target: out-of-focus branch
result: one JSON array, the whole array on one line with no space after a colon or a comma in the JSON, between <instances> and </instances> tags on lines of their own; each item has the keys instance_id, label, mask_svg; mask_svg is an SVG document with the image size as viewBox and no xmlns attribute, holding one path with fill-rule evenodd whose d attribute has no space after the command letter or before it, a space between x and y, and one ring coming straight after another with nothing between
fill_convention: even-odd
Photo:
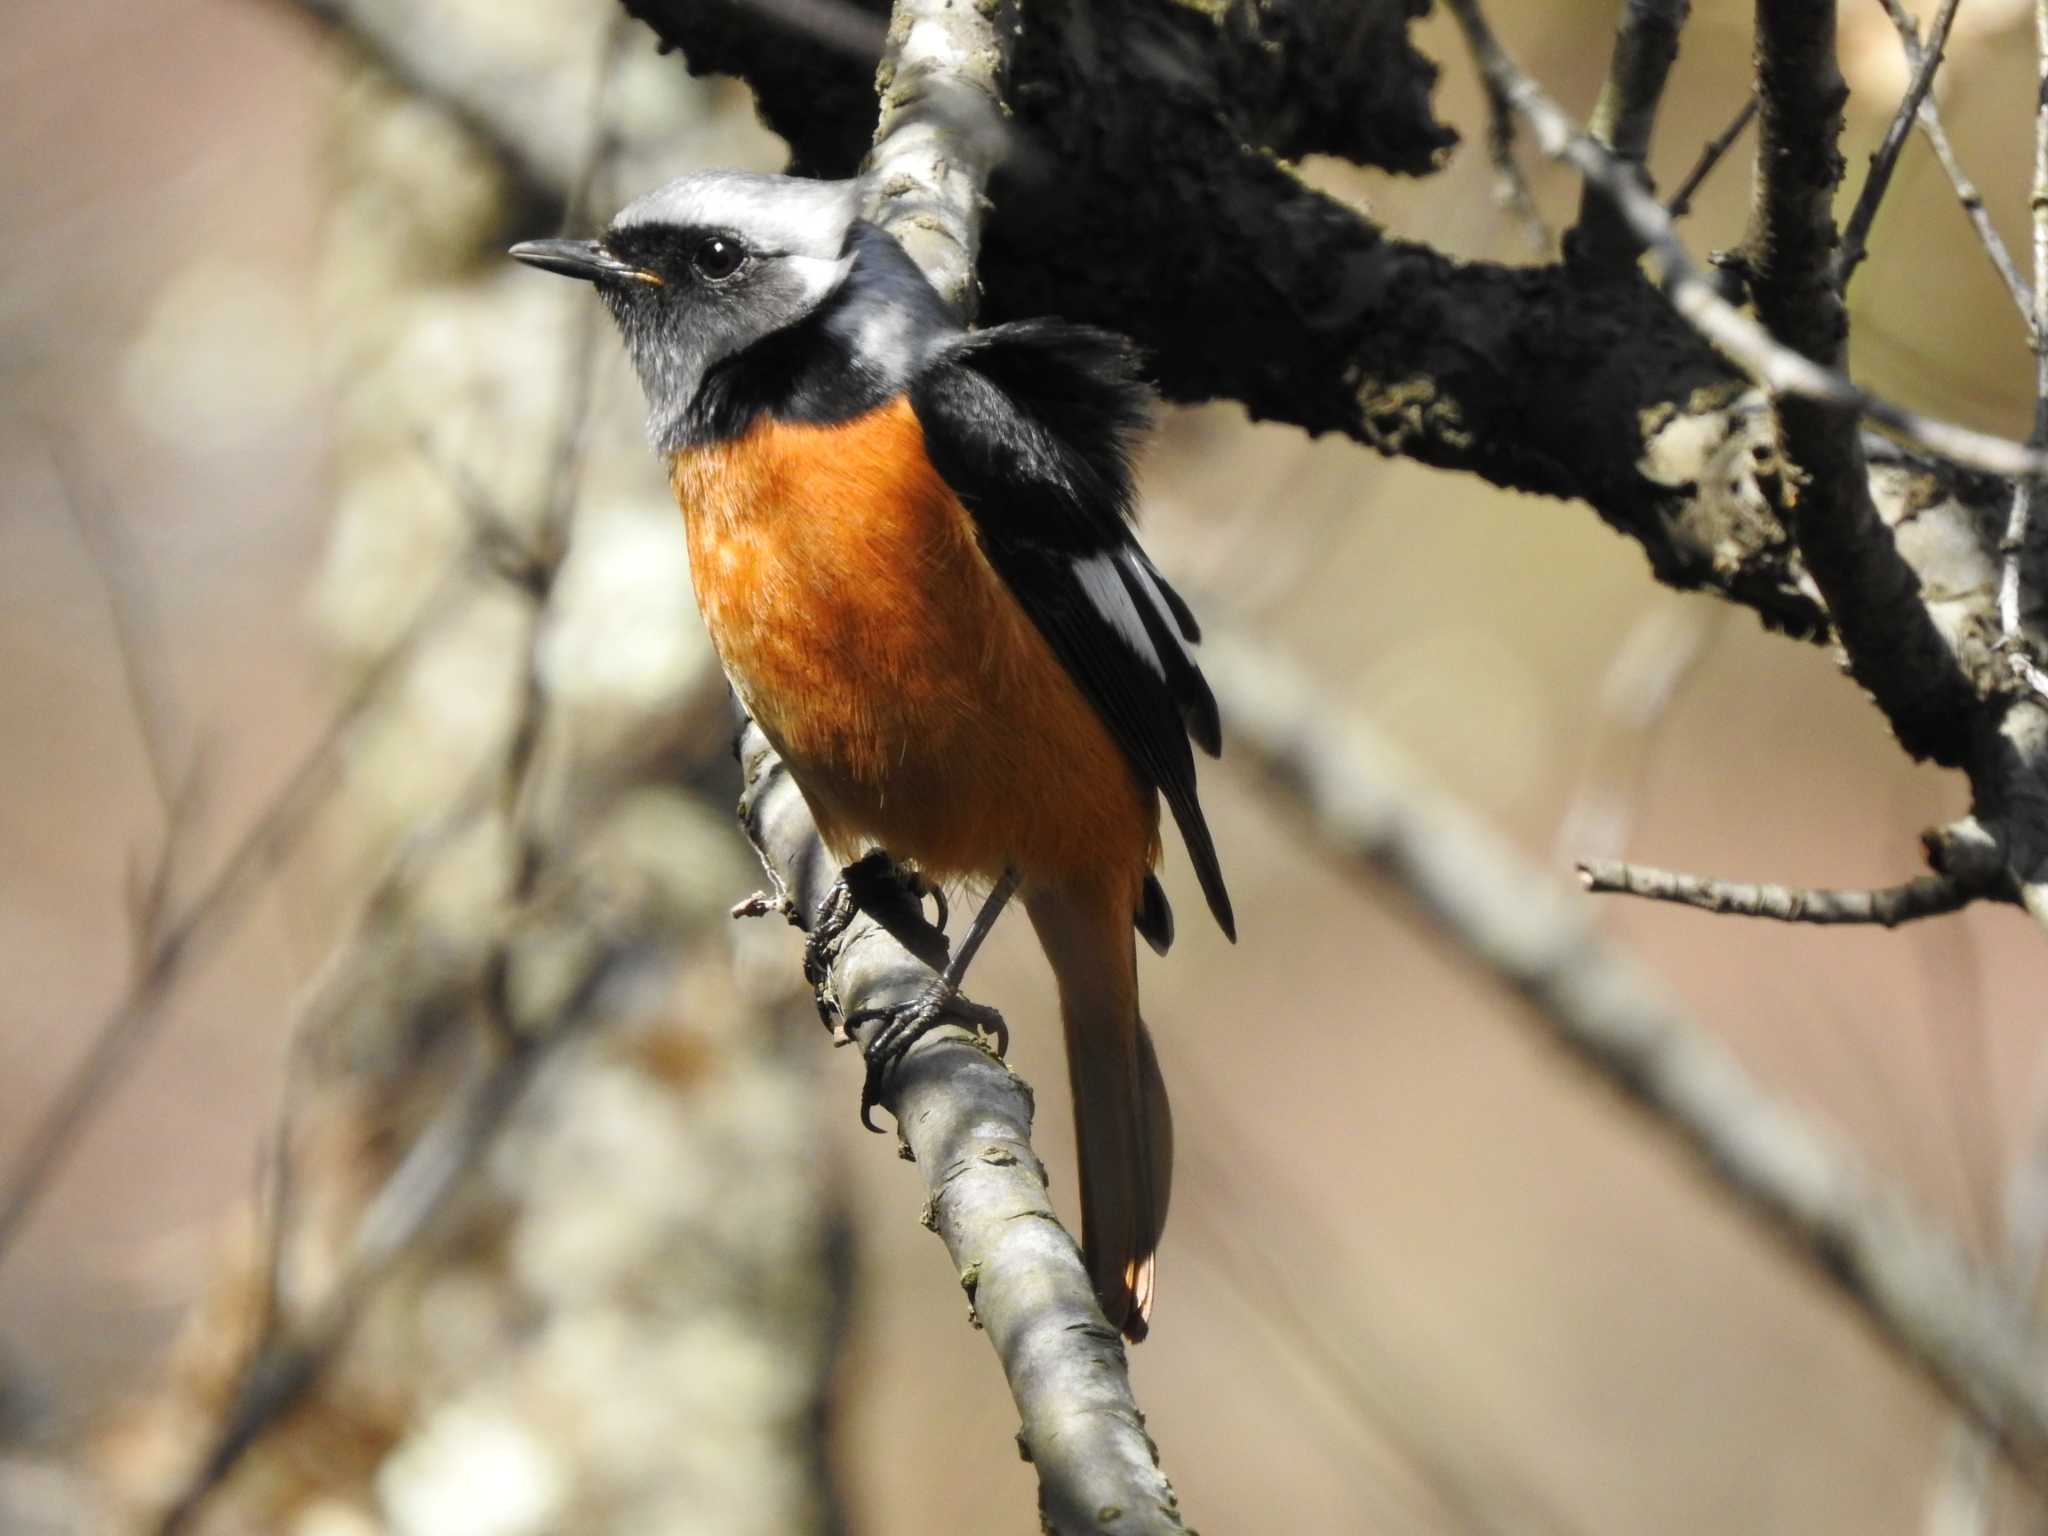
<instances>
[{"instance_id":1,"label":"out-of-focus branch","mask_svg":"<svg viewBox=\"0 0 2048 1536\"><path fill-rule=\"evenodd\" d=\"M1571 898L1509 849L1282 659L1227 633L1211 633L1203 662L1232 733L1230 762L1249 765L1312 828L1316 845L1398 887L1447 942L1522 998L1560 1044L1676 1139L1725 1192L1772 1224L1801 1258L1836 1285L1883 1342L1907 1358L1989 1432L2030 1479L2048 1485L2048 1361L2031 1335L2013 1324L2009 1297L1897 1191L1880 1182L1837 1141L1768 1095L1625 956L1590 930Z\"/></svg>"},{"instance_id":2,"label":"out-of-focus branch","mask_svg":"<svg viewBox=\"0 0 2048 1536\"><path fill-rule=\"evenodd\" d=\"M942 1026L917 1044L883 1086L879 1102L896 1118L903 1143L923 1174L928 1194L926 1221L943 1239L975 1317L999 1355L1021 1418L1019 1445L1037 1470L1046 1528L1064 1535L1108 1530L1173 1534L1185 1530L1130 1387L1123 1345L1101 1313L1078 1248L1052 1212L1043 1169L1029 1142L1033 1110L1030 1088L978 1044L969 1026ZM744 778L741 818L793 922L805 927L839 873L821 846L802 795L757 726L747 723L737 744ZM827 983L841 1017L917 996L936 976L929 952L921 958L867 912L839 940Z\"/></svg>"},{"instance_id":3,"label":"out-of-focus branch","mask_svg":"<svg viewBox=\"0 0 2048 1536\"><path fill-rule=\"evenodd\" d=\"M127 995L98 1028L83 1058L32 1131L0 1195L0 1262L5 1256L91 1118L124 1075L163 1017L163 1007L189 964L233 926L260 885L259 875L297 842L328 797L345 747L357 727L379 706L412 662L425 638L448 617L467 588L467 555L453 562L402 635L367 672L272 800L206 883L175 916L156 922ZM175 835L166 839L166 858L178 846Z\"/></svg>"},{"instance_id":4,"label":"out-of-focus branch","mask_svg":"<svg viewBox=\"0 0 2048 1536\"><path fill-rule=\"evenodd\" d=\"M191 1528L203 1505L257 1441L304 1400L383 1280L424 1236L482 1157L551 1049L572 1037L594 1015L596 1002L633 952L623 935L593 935L589 954L565 1004L553 1012L544 1031L497 1031L508 1047L451 1095L362 1213L323 1301L306 1316L288 1320L272 1299L269 1331L243 1369L213 1446L182 1494L167 1508L156 1527L157 1536L177 1536Z\"/></svg>"},{"instance_id":5,"label":"out-of-focus branch","mask_svg":"<svg viewBox=\"0 0 2048 1536\"><path fill-rule=\"evenodd\" d=\"M1588 135L1611 151L1626 173L1646 183L1645 169L1657 111L1690 8L1689 0L1624 0L1606 78L1588 124ZM1583 187L1577 226L1571 238L1573 254L1610 269L1626 268L1634 262L1639 247L1617 205L1589 183Z\"/></svg>"},{"instance_id":6,"label":"out-of-focus branch","mask_svg":"<svg viewBox=\"0 0 2048 1536\"><path fill-rule=\"evenodd\" d=\"M550 119L535 111L528 92L488 68L475 68L475 56L459 26L432 6L384 6L359 4L356 0L285 0L288 5L355 44L408 93L436 103L490 148L527 196L558 202L573 184L578 146L552 132Z\"/></svg>"},{"instance_id":7,"label":"out-of-focus branch","mask_svg":"<svg viewBox=\"0 0 2048 1536\"><path fill-rule=\"evenodd\" d=\"M1700 156L1672 196L1667 206L1668 215L1674 222L1690 212L1693 197L1754 117L1758 108L1757 98L1751 94L1720 134L1709 140L1703 148Z\"/></svg>"},{"instance_id":8,"label":"out-of-focus branch","mask_svg":"<svg viewBox=\"0 0 2048 1536\"><path fill-rule=\"evenodd\" d=\"M1582 861L1576 866L1582 886L1589 892L1624 894L1718 913L1816 925L1877 925L1889 927L1924 918L1956 912L1976 900L1990 898L1997 893L1945 875L1924 875L1890 887L1833 889L1736 882L1609 860Z\"/></svg>"},{"instance_id":9,"label":"out-of-focus branch","mask_svg":"<svg viewBox=\"0 0 2048 1536\"><path fill-rule=\"evenodd\" d=\"M1517 123L1512 107L1491 81L1482 74L1481 81L1487 116L1485 139L1488 157L1494 173L1493 200L1515 220L1533 256L1549 256L1554 249L1554 235L1535 202L1534 194L1516 151Z\"/></svg>"},{"instance_id":10,"label":"out-of-focus branch","mask_svg":"<svg viewBox=\"0 0 2048 1536\"><path fill-rule=\"evenodd\" d=\"M1837 286L1845 291L1867 253L1868 236L1891 179L1906 138L1927 99L1942 59L1959 0L1944 0L1934 22L1926 48L1913 58L1909 84L1871 162L1869 171L1844 231L1835 262Z\"/></svg>"},{"instance_id":11,"label":"out-of-focus branch","mask_svg":"<svg viewBox=\"0 0 2048 1536\"><path fill-rule=\"evenodd\" d=\"M1675 599L1661 599L1633 624L1604 672L1600 686L1600 717L1589 733L1585 765L1577 789L1559 822L1553 845L1560 857L1617 857L1625 850L1646 776L1651 746L1674 704L1722 631L1727 610Z\"/></svg>"}]
</instances>

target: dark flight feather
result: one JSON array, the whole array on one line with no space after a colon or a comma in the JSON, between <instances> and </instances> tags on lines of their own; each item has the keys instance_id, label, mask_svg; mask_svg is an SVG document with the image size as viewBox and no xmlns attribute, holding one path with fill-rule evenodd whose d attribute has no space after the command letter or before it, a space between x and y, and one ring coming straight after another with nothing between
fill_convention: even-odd
<instances>
[{"instance_id":1,"label":"dark flight feather","mask_svg":"<svg viewBox=\"0 0 2048 1536\"><path fill-rule=\"evenodd\" d=\"M1235 940L1234 918L1210 832L1199 806L1190 737L1213 756L1221 745L1216 703L1188 648L1200 634L1188 609L1136 544L1130 526L1134 495L1129 456L1150 404L1127 343L1112 333L1041 319L960 335L941 345L909 389L932 462L973 516L989 559L1097 709L1139 774L1165 796L1209 906L1224 933ZM1172 939L1171 914L1153 885L1134 921L1155 948Z\"/></svg>"}]
</instances>

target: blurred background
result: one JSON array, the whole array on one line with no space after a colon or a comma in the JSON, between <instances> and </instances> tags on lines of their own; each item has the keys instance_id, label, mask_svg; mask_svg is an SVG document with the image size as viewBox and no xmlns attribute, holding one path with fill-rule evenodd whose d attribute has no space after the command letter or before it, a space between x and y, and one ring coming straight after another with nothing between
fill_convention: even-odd
<instances>
[{"instance_id":1,"label":"blurred background","mask_svg":"<svg viewBox=\"0 0 2048 1536\"><path fill-rule=\"evenodd\" d=\"M396 642L408 661L311 814L261 858L219 941L195 946L159 1019L0 1258L0 1526L61 1530L95 1504L153 1508L220 1393L192 1308L245 1270L287 1084L345 1068L292 1062L295 1025L341 996L334 953L425 827L460 847L408 896L406 932L473 946L503 836L437 820L518 732L529 671L552 700L528 808L665 862L662 955L645 1022L588 1049L666 1065L673 1105L560 1084L488 1157L505 1223L464 1206L472 1290L508 1252L527 1332L583 1302L548 1290L617 1235L543 1239L528 1176L575 1208L654 1155L624 1131L601 1147L557 1144L574 1126L659 1124L680 1167L732 1096L786 1127L761 1190L807 1191L803 1230L759 1262L821 1277L792 1301L837 1354L813 1491L733 1525L650 1472L723 1454L689 1412L630 1401L655 1443L619 1479L642 1523L601 1521L546 1479L481 1512L420 1493L449 1438L448 1400L503 1405L540 1369L476 1387L455 1364L405 1390L356 1384L349 1454L330 1441L221 1528L345 1532L660 1529L1036 1530L1033 1476L1012 1452L1015 1412L890 1145L855 1124L858 1062L827 1049L796 982L797 936L721 915L760 880L734 829L722 694L689 603L679 527L639 431L639 394L586 292L499 260L505 242L554 230L505 143L574 169L601 220L631 193L695 165L781 165L738 85L694 80L599 0L362 6L388 23L445 28L445 80L397 81L301 7L275 0L13 0L0 23L0 1170L137 980L136 901L175 826L167 906L196 897ZM1235 949L1210 930L1175 850L1166 877L1185 920L1172 956L1143 966L1182 1154L1154 1337L1132 1358L1137 1393L1192 1523L1213 1531L1898 1532L1949 1528L1952 1415L1824 1287L1380 889L1333 865L1225 754L1202 782L1242 921ZM1587 854L1790 884L1883 885L1915 870L1918 831L1965 809L1960 782L1910 765L1829 655L1650 584L1641 555L1579 507L1527 500L1210 407L1170 412L1146 457L1146 542L1199 605L1282 649L1560 880ZM1988 1262L2005 1253L2005 1190L2048 1129L2039 1044L2042 945L2021 916L1984 908L1900 931L1787 929L1609 900L1596 913L1770 1089L1845 1136ZM2021 329L1923 143L1910 143L1854 295L1858 373L1903 402L2023 436L2031 403ZM1412 182L1316 163L1307 172L1399 233L1475 259L1541 260L1494 196L1475 79L1449 24L1432 16L1416 36L1444 68L1438 111L1465 139L1443 174ZM1962 10L1940 94L1955 142L2012 247L2022 249L2033 67L2027 5L1977 0ZM1074 1186L1049 979L1022 925L1003 925L972 989L1008 1012L1062 1209ZM1671 188L1746 94L1750 39L1742 7L1699 6L1683 41L1651 168ZM421 638L452 556L480 528L546 532L551 507L573 503L575 542L539 629L516 592L481 581ZM1548 0L1493 15L1514 55L1583 118L1604 70L1613 6ZM1891 24L1874 0L1842 7L1852 186L1906 76ZM1696 199L1694 250L1734 244L1747 202L1746 138ZM488 1313L420 1279L413 1325L441 1337ZM517 134L422 101L418 87L516 104ZM1577 183L1532 164L1536 200L1555 228L1571 222ZM666 1357L709 1394L703 1341ZM757 1065L699 1081L696 1051ZM552 1384L545 1427L580 1410Z\"/></svg>"}]
</instances>

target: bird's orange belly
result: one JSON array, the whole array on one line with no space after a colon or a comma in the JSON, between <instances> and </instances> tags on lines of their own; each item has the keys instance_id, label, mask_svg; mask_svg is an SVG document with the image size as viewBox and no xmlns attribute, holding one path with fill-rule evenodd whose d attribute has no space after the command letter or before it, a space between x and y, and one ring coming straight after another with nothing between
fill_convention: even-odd
<instances>
[{"instance_id":1,"label":"bird's orange belly","mask_svg":"<svg viewBox=\"0 0 2048 1536\"><path fill-rule=\"evenodd\" d=\"M1108 879L1133 891L1157 855L1157 801L981 551L967 513L928 462L916 416L902 399L852 423L826 428L765 422L741 439L677 454L671 480L687 519L692 576L707 628L738 694L788 763L836 857L847 858L878 845L942 881L989 879L1014 866L1032 883Z\"/></svg>"}]
</instances>

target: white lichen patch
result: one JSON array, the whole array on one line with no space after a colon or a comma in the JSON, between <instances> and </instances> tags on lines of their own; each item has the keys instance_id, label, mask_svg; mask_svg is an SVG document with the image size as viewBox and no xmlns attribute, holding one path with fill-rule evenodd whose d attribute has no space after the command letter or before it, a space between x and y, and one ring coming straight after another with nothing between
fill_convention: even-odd
<instances>
[{"instance_id":1,"label":"white lichen patch","mask_svg":"<svg viewBox=\"0 0 2048 1536\"><path fill-rule=\"evenodd\" d=\"M383 1463L377 1477L377 1495L393 1536L539 1536L557 1526L567 1497L567 1476L557 1451L525 1424L479 1403L464 1401L439 1410Z\"/></svg>"}]
</instances>

